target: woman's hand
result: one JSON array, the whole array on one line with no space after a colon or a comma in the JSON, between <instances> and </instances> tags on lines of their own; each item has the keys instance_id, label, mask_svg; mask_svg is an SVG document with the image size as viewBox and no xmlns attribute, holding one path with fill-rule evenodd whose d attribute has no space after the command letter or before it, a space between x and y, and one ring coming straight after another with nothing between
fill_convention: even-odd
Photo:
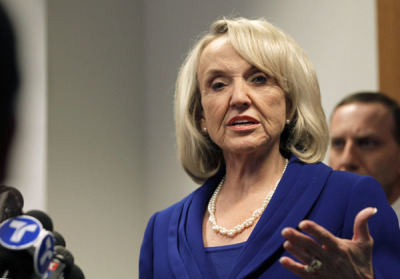
<instances>
[{"instance_id":1,"label":"woman's hand","mask_svg":"<svg viewBox=\"0 0 400 279\"><path fill-rule=\"evenodd\" d=\"M295 274L303 278L338 278L342 279L347 278L374 278L372 263L372 255L373 239L369 233L368 224L368 219L376 213L376 208L369 207L364 209L357 214L354 224L354 234L352 240L337 238L328 231L314 222L307 220L302 221L298 226L301 230L315 238L315 240L309 236L292 228L286 228L282 231L282 235L288 240L282 246L302 263L299 263L288 257L283 257L279 260L283 266Z\"/></svg>"}]
</instances>

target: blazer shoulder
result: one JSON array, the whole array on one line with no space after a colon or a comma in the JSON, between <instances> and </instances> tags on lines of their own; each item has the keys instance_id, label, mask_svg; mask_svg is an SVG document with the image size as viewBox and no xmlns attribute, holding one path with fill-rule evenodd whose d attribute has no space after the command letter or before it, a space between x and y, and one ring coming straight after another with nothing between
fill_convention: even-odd
<instances>
[{"instance_id":1,"label":"blazer shoulder","mask_svg":"<svg viewBox=\"0 0 400 279\"><path fill-rule=\"evenodd\" d=\"M345 171L333 170L330 176L330 179L332 182L339 183L346 186L347 187L350 185L360 185L358 184L369 185L380 186L380 185L376 179L372 177L366 175L362 175Z\"/></svg>"}]
</instances>

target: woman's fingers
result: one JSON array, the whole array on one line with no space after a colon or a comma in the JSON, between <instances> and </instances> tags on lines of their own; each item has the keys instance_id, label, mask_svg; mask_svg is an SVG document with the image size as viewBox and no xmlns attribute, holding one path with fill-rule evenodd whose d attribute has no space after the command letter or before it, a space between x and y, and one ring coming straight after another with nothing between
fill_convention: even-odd
<instances>
[{"instance_id":1,"label":"woman's fingers","mask_svg":"<svg viewBox=\"0 0 400 279\"><path fill-rule=\"evenodd\" d=\"M283 245L284 249L294 256L296 258L306 265L306 264L311 262L313 258L314 257L310 254L313 252L309 251L308 251L302 247L299 247L294 241L293 243L287 240Z\"/></svg>"},{"instance_id":2,"label":"woman's fingers","mask_svg":"<svg viewBox=\"0 0 400 279\"><path fill-rule=\"evenodd\" d=\"M287 228L282 231L282 235L288 240L284 244L284 248L295 257L299 260L306 265L311 263L311 262L315 257L319 258L323 258L322 252L323 248L314 240L310 237L294 229L290 228Z\"/></svg>"},{"instance_id":3,"label":"woman's fingers","mask_svg":"<svg viewBox=\"0 0 400 279\"><path fill-rule=\"evenodd\" d=\"M303 231L309 234L327 248L331 250L336 250L338 246L338 242L336 237L327 230L321 226L312 221L308 220L304 220L299 224L299 228ZM362 210L356 215L354 223L354 231L353 240L357 242L368 242L372 240L372 239L369 233L368 224L368 219L372 216L377 212L376 208L369 207Z\"/></svg>"},{"instance_id":4,"label":"woman's fingers","mask_svg":"<svg viewBox=\"0 0 400 279\"><path fill-rule=\"evenodd\" d=\"M377 210L376 208L369 207L364 209L357 214L355 218L354 224L354 228L353 241L360 242L367 242L372 241L372 237L369 233L368 222L369 218L375 214L376 214Z\"/></svg>"},{"instance_id":5,"label":"woman's fingers","mask_svg":"<svg viewBox=\"0 0 400 279\"><path fill-rule=\"evenodd\" d=\"M337 250L338 244L336 237L327 230L321 226L312 221L307 220L304 220L299 224L299 228L303 231L307 233L316 239L323 247L328 249L332 251L333 250Z\"/></svg>"},{"instance_id":6,"label":"woman's fingers","mask_svg":"<svg viewBox=\"0 0 400 279\"><path fill-rule=\"evenodd\" d=\"M376 208L369 207L360 211L355 218L354 223L353 239L342 239L335 236L326 229L314 222L309 220L300 221L299 227L301 231L291 228L286 228L282 231L282 235L287 239L282 246L300 262L294 260L287 257L282 257L280 261L283 266L292 272L303 278L355 278L362 274L367 278L373 277L372 258L372 254L373 240L369 232L368 225L368 219L377 212Z\"/></svg>"},{"instance_id":7,"label":"woman's fingers","mask_svg":"<svg viewBox=\"0 0 400 279\"><path fill-rule=\"evenodd\" d=\"M283 267L284 267L293 273L302 278L314 278L312 277L318 278L318 271L314 272L315 273L310 273L305 270L304 265L301 264L288 257L283 256L280 260L279 260Z\"/></svg>"}]
</instances>

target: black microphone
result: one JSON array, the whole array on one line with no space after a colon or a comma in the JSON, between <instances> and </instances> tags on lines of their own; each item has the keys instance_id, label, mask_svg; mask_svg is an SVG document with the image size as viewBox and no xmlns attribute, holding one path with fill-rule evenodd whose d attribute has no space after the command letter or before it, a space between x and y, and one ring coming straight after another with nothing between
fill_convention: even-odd
<instances>
[{"instance_id":1,"label":"black microphone","mask_svg":"<svg viewBox=\"0 0 400 279\"><path fill-rule=\"evenodd\" d=\"M59 246L66 247L66 242L63 236L57 231L53 231L53 233L52 231L55 243L55 246Z\"/></svg>"},{"instance_id":2,"label":"black microphone","mask_svg":"<svg viewBox=\"0 0 400 279\"><path fill-rule=\"evenodd\" d=\"M28 252L24 251L16 251L10 250L4 247L0 244L0 278L27 278L27 276L33 272L32 256ZM16 188L3 185L0 185L0 223L10 218L20 215L24 204L24 200L22 194Z\"/></svg>"},{"instance_id":3,"label":"black microphone","mask_svg":"<svg viewBox=\"0 0 400 279\"><path fill-rule=\"evenodd\" d=\"M61 234L53 230L53 223L51 219L45 212L38 210L31 210L23 213L23 198L20 192L16 188L5 186L0 186L0 220L5 222L0 224L0 278L27 279L85 279L84 275L80 267L74 264L74 259L71 253L65 248L66 244L65 240Z\"/></svg>"},{"instance_id":4,"label":"black microphone","mask_svg":"<svg viewBox=\"0 0 400 279\"><path fill-rule=\"evenodd\" d=\"M24 215L28 215L33 217L37 219L42 225L45 230L52 232L53 230L53 223L51 219L45 212L38 210L32 210L25 212Z\"/></svg>"},{"instance_id":5,"label":"black microphone","mask_svg":"<svg viewBox=\"0 0 400 279\"><path fill-rule=\"evenodd\" d=\"M1 185L0 188L0 223L7 219L17 216L21 214L22 214L22 209L24 204L24 200L22 195L20 191L13 187L12 187Z\"/></svg>"},{"instance_id":6,"label":"black microphone","mask_svg":"<svg viewBox=\"0 0 400 279\"><path fill-rule=\"evenodd\" d=\"M78 265L74 264L74 259L70 251L66 249L66 243L64 238L58 231L53 231L53 235L55 242L55 252L52 260L49 266L48 271L41 279L56 279L54 278L61 279L86 279L82 271Z\"/></svg>"},{"instance_id":7,"label":"black microphone","mask_svg":"<svg viewBox=\"0 0 400 279\"><path fill-rule=\"evenodd\" d=\"M13 251L5 248L0 245L0 278L24 279L28 278L34 272L32 263L33 261L32 255L26 251Z\"/></svg>"},{"instance_id":8,"label":"black microphone","mask_svg":"<svg viewBox=\"0 0 400 279\"><path fill-rule=\"evenodd\" d=\"M85 277L82 271L79 266L75 265L72 268L70 274L64 279L85 279Z\"/></svg>"},{"instance_id":9,"label":"black microphone","mask_svg":"<svg viewBox=\"0 0 400 279\"><path fill-rule=\"evenodd\" d=\"M42 279L49 279L70 278L68 277L73 269L74 265L74 258L70 251L65 248L66 247L60 246L55 246L54 251L54 255L49 266L47 274L42 277Z\"/></svg>"},{"instance_id":10,"label":"black microphone","mask_svg":"<svg viewBox=\"0 0 400 279\"><path fill-rule=\"evenodd\" d=\"M33 272L38 276L42 276L47 270L54 253L54 240L52 234L48 231L44 229L40 221L33 217L28 215L20 215L6 220L0 224L0 256L2 267L0 274L13 278L30 278L27 274L31 275Z\"/></svg>"}]
</instances>

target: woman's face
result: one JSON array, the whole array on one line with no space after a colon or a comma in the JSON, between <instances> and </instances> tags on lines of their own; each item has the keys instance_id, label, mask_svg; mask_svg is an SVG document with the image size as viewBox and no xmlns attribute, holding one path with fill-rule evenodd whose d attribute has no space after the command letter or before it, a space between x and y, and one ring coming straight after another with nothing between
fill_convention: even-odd
<instances>
[{"instance_id":1,"label":"woman's face","mask_svg":"<svg viewBox=\"0 0 400 279\"><path fill-rule=\"evenodd\" d=\"M274 150L279 152L279 140L285 124L287 113L285 95L275 80L245 61L233 48L227 36L222 36L211 42L203 51L200 58L197 75L199 85L201 93L201 102L203 110L203 117L201 121L201 129L206 128L210 138L225 152L232 152L238 154Z\"/></svg>"}]
</instances>

